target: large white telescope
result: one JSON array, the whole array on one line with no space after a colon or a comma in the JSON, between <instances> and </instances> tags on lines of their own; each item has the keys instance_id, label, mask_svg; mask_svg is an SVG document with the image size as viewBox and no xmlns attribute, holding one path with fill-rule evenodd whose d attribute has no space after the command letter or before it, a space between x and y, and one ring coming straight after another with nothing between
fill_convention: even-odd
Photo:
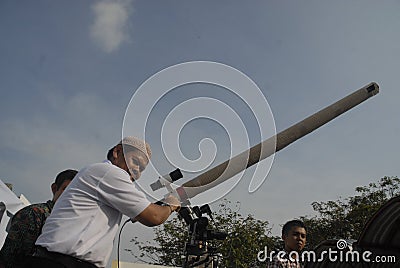
<instances>
[{"instance_id":1,"label":"large white telescope","mask_svg":"<svg viewBox=\"0 0 400 268\"><path fill-rule=\"evenodd\" d=\"M296 124L286 129L264 141L220 164L199 175L176 189L181 200L186 200L195 196L231 178L240 172L279 151L302 137L306 135L342 114L373 96L379 93L379 87L376 83L372 82L351 94L323 109L308 117Z\"/></svg>"}]
</instances>

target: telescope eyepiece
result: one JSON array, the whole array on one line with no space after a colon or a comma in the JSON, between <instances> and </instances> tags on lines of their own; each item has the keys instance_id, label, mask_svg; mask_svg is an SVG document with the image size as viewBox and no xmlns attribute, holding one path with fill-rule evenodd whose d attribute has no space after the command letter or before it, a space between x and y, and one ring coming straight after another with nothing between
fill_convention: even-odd
<instances>
[{"instance_id":1,"label":"telescope eyepiece","mask_svg":"<svg viewBox=\"0 0 400 268\"><path fill-rule=\"evenodd\" d=\"M169 175L172 181L173 182L182 178L183 178L183 174L181 172L179 168L177 168L177 169L169 173Z\"/></svg>"},{"instance_id":2,"label":"telescope eyepiece","mask_svg":"<svg viewBox=\"0 0 400 268\"><path fill-rule=\"evenodd\" d=\"M179 168L177 168L177 169L171 172L167 175L161 177L160 176L158 180L151 184L150 185L151 189L154 191L156 191L162 188L167 184L171 183L180 179L183 178L183 174L181 172Z\"/></svg>"}]
</instances>

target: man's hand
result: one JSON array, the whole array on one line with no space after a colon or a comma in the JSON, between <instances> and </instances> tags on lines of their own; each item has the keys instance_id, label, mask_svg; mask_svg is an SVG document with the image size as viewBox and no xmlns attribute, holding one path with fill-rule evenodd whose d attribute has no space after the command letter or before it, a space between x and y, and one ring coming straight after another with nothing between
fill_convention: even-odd
<instances>
[{"instance_id":1,"label":"man's hand","mask_svg":"<svg viewBox=\"0 0 400 268\"><path fill-rule=\"evenodd\" d=\"M172 212L180 210L181 205L178 199L174 195L170 195L162 202L168 205L164 206L155 204L151 204L138 215L134 220L138 221L143 224L150 227L159 225L165 222L172 213Z\"/></svg>"},{"instance_id":2,"label":"man's hand","mask_svg":"<svg viewBox=\"0 0 400 268\"><path fill-rule=\"evenodd\" d=\"M172 211L179 211L179 210L181 207L181 205L179 201L175 196L171 195L169 195L164 201L164 203L168 204L170 207Z\"/></svg>"}]
</instances>

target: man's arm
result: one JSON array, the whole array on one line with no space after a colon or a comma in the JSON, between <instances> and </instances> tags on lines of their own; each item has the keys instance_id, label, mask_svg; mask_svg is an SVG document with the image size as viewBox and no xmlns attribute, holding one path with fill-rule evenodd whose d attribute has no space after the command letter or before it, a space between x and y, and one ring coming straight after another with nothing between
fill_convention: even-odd
<instances>
[{"instance_id":1,"label":"man's arm","mask_svg":"<svg viewBox=\"0 0 400 268\"><path fill-rule=\"evenodd\" d=\"M162 206L155 204L151 204L138 215L135 219L136 220L145 225L150 227L159 225L165 222L172 213L173 212L179 210L180 206L178 199L173 196L170 196L165 199L165 203L170 205Z\"/></svg>"},{"instance_id":2,"label":"man's arm","mask_svg":"<svg viewBox=\"0 0 400 268\"><path fill-rule=\"evenodd\" d=\"M150 204L147 208L138 215L135 219L136 220L145 225L149 227L156 226L161 224L165 222L172 213L174 211L168 206L162 206L154 204Z\"/></svg>"}]
</instances>

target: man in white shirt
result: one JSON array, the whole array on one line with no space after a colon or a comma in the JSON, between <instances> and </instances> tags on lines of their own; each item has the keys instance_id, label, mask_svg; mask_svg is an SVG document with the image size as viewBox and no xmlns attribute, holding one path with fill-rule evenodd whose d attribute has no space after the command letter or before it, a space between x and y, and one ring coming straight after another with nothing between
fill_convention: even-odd
<instances>
[{"instance_id":1,"label":"man in white shirt","mask_svg":"<svg viewBox=\"0 0 400 268\"><path fill-rule=\"evenodd\" d=\"M38 247L35 256L53 260L67 267L105 267L111 255L113 244L113 240L124 215L147 226L155 226L164 223L172 213L180 208L180 204L177 198L171 196L166 199L167 206L162 206L148 202L143 192L135 188L134 181L138 179L146 167L151 156L151 150L147 143L134 137L126 137L108 152L107 161L90 165L82 170L76 175L75 179L64 192L56 204L51 214L43 228L42 233L36 242Z\"/></svg>"}]
</instances>

